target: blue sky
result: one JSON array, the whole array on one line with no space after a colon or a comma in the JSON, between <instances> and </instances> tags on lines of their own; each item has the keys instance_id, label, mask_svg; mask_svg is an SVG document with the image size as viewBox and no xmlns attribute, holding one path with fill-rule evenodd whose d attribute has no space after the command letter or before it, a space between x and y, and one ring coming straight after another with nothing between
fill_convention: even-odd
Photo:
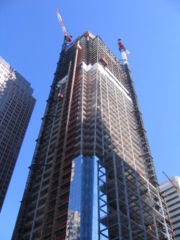
<instances>
[{"instance_id":1,"label":"blue sky","mask_svg":"<svg viewBox=\"0 0 180 240\"><path fill-rule=\"evenodd\" d=\"M65 24L71 35L75 38L87 30L90 30L93 34L101 36L104 41L117 57L120 58L120 54L117 46L117 38L122 38L125 45L131 52L131 56L129 56L129 63L133 78L142 114L150 145L159 181L166 180L162 173L163 169L169 176L180 175L180 106L180 96L179 92L180 86L180 66L179 62L180 50L180 0L114 0L110 1L106 0L94 0L88 1L78 0L74 1L60 0L0 0L0 55L4 58L31 83L34 90L34 95L37 101L21 150L8 191L0 217L0 240L10 240L15 223L27 178L28 170L28 166L30 165L35 145L35 139L37 138L48 95L58 59L63 39L63 35L57 19L55 9L58 7L63 17Z\"/></svg>"}]
</instances>

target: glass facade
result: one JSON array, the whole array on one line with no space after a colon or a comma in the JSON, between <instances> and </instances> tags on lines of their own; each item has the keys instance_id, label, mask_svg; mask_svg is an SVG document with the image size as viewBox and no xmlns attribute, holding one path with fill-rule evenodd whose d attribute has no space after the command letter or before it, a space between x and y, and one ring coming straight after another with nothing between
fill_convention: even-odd
<instances>
[{"instance_id":1,"label":"glass facade","mask_svg":"<svg viewBox=\"0 0 180 240\"><path fill-rule=\"evenodd\" d=\"M30 83L26 80L16 71L0 56L0 211L1 211L8 187L13 171L20 149L34 106L35 102L33 95L33 90L30 85Z\"/></svg>"},{"instance_id":2,"label":"glass facade","mask_svg":"<svg viewBox=\"0 0 180 240\"><path fill-rule=\"evenodd\" d=\"M98 180L97 171L97 163L98 159L96 156L92 157L87 157L79 156L73 160L71 178L70 190L68 212L67 235L66 234L67 239L72 240L84 240L82 239L90 240L94 240L98 239L98 197L97 192L98 194L98 189L97 178Z\"/></svg>"}]
</instances>

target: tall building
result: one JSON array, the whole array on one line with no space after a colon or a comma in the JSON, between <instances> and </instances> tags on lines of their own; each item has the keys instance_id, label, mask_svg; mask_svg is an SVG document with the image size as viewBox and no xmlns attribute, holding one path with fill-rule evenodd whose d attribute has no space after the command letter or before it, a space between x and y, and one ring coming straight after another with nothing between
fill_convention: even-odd
<instances>
[{"instance_id":1,"label":"tall building","mask_svg":"<svg viewBox=\"0 0 180 240\"><path fill-rule=\"evenodd\" d=\"M0 56L0 210L1 210L14 167L17 159L18 155L25 133L35 103L35 99L31 96L33 91L28 82L17 72Z\"/></svg>"},{"instance_id":2,"label":"tall building","mask_svg":"<svg viewBox=\"0 0 180 240\"><path fill-rule=\"evenodd\" d=\"M172 184L170 181L166 181L161 184L160 187L161 192L163 197L164 197L169 210L170 217L171 219L176 240L180 240L180 177L176 176L171 178ZM176 185L177 187L177 188L175 187ZM174 184L175 186L172 185Z\"/></svg>"},{"instance_id":3,"label":"tall building","mask_svg":"<svg viewBox=\"0 0 180 240\"><path fill-rule=\"evenodd\" d=\"M27 183L12 240L53 239L59 240L68 239L74 240L119 239L170 239L170 231L166 212L160 196L156 177L152 160L133 85L126 60L122 65L98 36L94 37L91 33L86 32L71 44L63 47L51 89L41 127Z\"/></svg>"}]
</instances>

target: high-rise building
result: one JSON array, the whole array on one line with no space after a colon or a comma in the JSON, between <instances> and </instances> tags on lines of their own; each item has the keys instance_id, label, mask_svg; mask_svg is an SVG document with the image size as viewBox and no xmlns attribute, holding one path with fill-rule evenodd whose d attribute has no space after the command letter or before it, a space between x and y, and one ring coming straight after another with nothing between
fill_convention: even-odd
<instances>
[{"instance_id":1,"label":"high-rise building","mask_svg":"<svg viewBox=\"0 0 180 240\"><path fill-rule=\"evenodd\" d=\"M171 181L167 181L163 182L160 186L161 193L165 200L168 207L171 220L173 227L174 232L176 240L180 240L180 177L176 176L171 178Z\"/></svg>"},{"instance_id":2,"label":"high-rise building","mask_svg":"<svg viewBox=\"0 0 180 240\"><path fill-rule=\"evenodd\" d=\"M33 91L28 82L16 71L0 56L0 211L2 206L12 174L18 155L25 133L30 117L32 113L35 102L35 100L32 96Z\"/></svg>"},{"instance_id":3,"label":"high-rise building","mask_svg":"<svg viewBox=\"0 0 180 240\"><path fill-rule=\"evenodd\" d=\"M52 239L61 240L66 239L76 240L119 239L170 239L170 233L167 214L160 196L155 172L133 85L126 61L122 64L105 45L99 36L94 37L91 33L86 32L71 44L63 47L48 100L29 175L13 236L13 240Z\"/></svg>"}]
</instances>

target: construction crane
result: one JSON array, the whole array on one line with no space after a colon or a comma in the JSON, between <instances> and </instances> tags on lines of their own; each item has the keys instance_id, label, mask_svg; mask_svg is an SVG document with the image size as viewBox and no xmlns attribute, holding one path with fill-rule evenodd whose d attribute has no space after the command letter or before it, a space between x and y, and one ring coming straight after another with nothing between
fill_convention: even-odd
<instances>
[{"instance_id":1,"label":"construction crane","mask_svg":"<svg viewBox=\"0 0 180 240\"><path fill-rule=\"evenodd\" d=\"M119 49L121 53L123 61L123 63L128 65L128 61L127 56L128 55L130 54L129 50L126 49L123 44L121 39L118 39L118 43Z\"/></svg>"},{"instance_id":2,"label":"construction crane","mask_svg":"<svg viewBox=\"0 0 180 240\"><path fill-rule=\"evenodd\" d=\"M166 177L168 180L173 186L177 191L179 194L180 192L180 188L172 181L173 180L169 178L167 174L163 171L163 173Z\"/></svg>"},{"instance_id":3,"label":"construction crane","mask_svg":"<svg viewBox=\"0 0 180 240\"><path fill-rule=\"evenodd\" d=\"M56 11L57 17L60 23L62 30L64 34L64 44L63 44L65 48L67 45L67 43L73 42L72 41L72 37L68 34L65 26L61 16L57 8L56 7Z\"/></svg>"}]
</instances>

